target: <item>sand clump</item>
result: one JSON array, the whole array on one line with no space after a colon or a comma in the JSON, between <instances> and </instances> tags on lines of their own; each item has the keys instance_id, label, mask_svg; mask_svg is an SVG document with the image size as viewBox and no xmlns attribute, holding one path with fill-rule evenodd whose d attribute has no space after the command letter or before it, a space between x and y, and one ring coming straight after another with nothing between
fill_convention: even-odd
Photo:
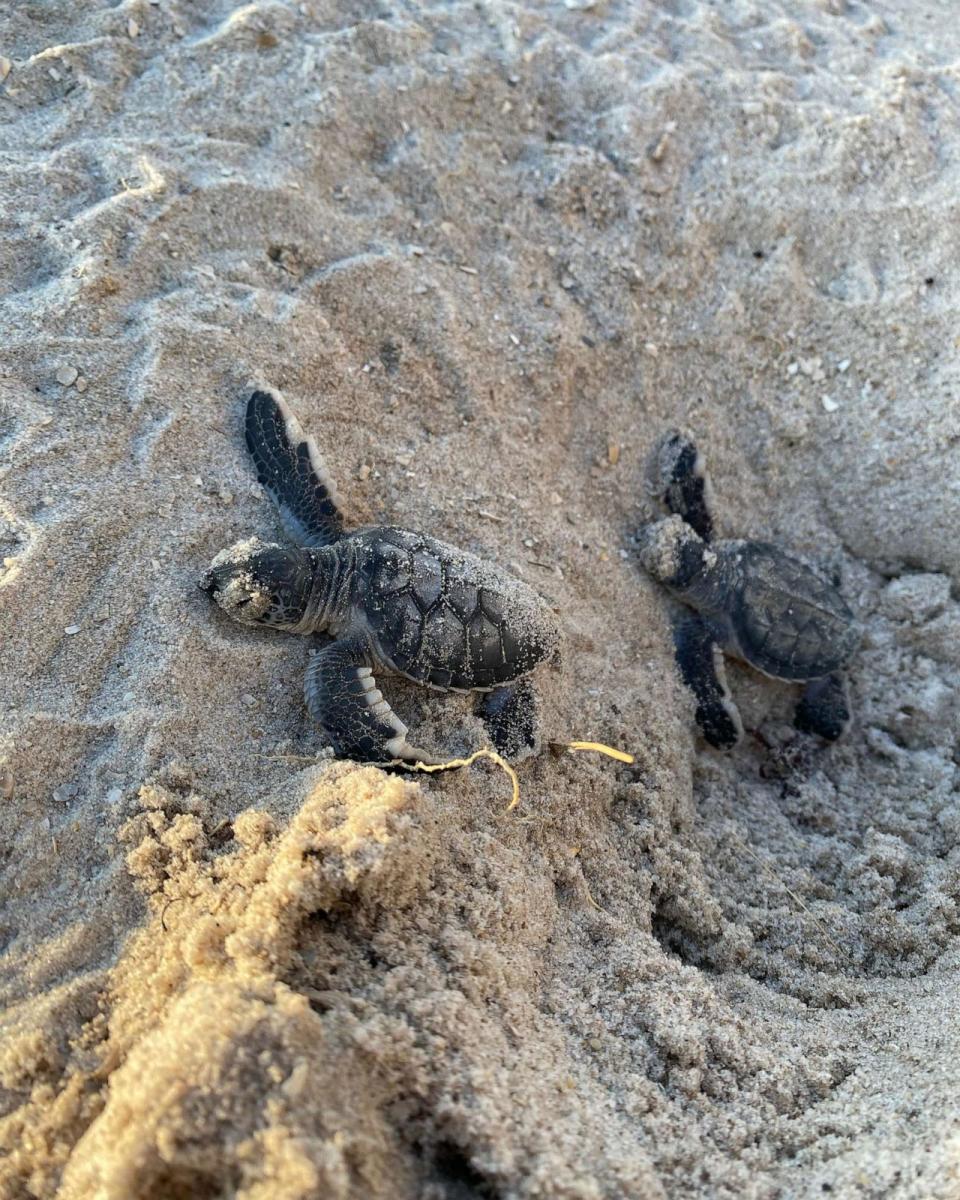
<instances>
[{"instance_id":1,"label":"sand clump","mask_svg":"<svg viewBox=\"0 0 960 1200\"><path fill-rule=\"evenodd\" d=\"M384 1126L379 1110L390 1098L390 1070L379 1070L353 1026L354 997L336 987L322 990L295 978L312 956L304 940L311 922L336 919L336 909L410 903L427 883L431 846L429 829L409 845L399 874L396 861L418 788L375 771L331 768L294 785L303 803L281 837L268 814L247 810L233 822L230 850L212 856L201 818L172 793L145 789L146 812L122 834L134 844L127 866L151 899L154 920L136 938L113 978L114 996L105 1056L118 1064L103 1112L77 1147L64 1177L63 1194L117 1196L216 1192L241 1183L250 1195L347 1195L360 1182L373 1194L387 1194L391 1178L408 1174L400 1148ZM271 1084L252 1107L242 1081L262 1078ZM343 1029L321 1019L329 1011L341 1012ZM386 1047L398 1034L386 1025L381 1032ZM223 1146L228 1143L232 1162L224 1176Z\"/></svg>"},{"instance_id":2,"label":"sand clump","mask_svg":"<svg viewBox=\"0 0 960 1200\"><path fill-rule=\"evenodd\" d=\"M393 7L335 0L9 4L1 16L0 382L0 1198L386 1198L952 1197L960 1193L959 1105L960 407L958 403L958 23L946 0L484 4ZM280 536L242 445L244 386L253 377L282 388L336 479L350 525L388 521L444 539L511 571L545 597L563 629L563 666L538 671L545 743L596 740L633 752L635 764L547 750L519 766L519 808L494 764L416 779L330 761L301 703L305 640L232 624L195 587L217 550L242 538ZM780 540L839 578L865 634L850 671L855 728L830 750L791 733L795 688L727 667L748 736L732 756L716 756L692 736L692 706L673 669L666 599L639 566L637 530L654 515L644 488L644 462L663 429L690 427L711 471L720 535ZM469 700L387 681L383 690L421 745L465 757L486 738Z\"/></svg>"}]
</instances>

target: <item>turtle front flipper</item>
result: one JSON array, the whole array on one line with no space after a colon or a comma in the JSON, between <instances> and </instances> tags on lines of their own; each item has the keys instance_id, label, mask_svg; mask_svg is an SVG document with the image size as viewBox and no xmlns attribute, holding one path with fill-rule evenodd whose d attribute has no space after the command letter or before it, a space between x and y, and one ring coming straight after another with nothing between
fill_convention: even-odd
<instances>
[{"instance_id":1,"label":"turtle front flipper","mask_svg":"<svg viewBox=\"0 0 960 1200\"><path fill-rule=\"evenodd\" d=\"M732 749L739 741L744 731L739 713L726 685L722 653L715 634L708 623L696 615L679 621L674 630L675 655L681 677L697 699L696 720L706 741L716 748L724 751Z\"/></svg>"},{"instance_id":2,"label":"turtle front flipper","mask_svg":"<svg viewBox=\"0 0 960 1200\"><path fill-rule=\"evenodd\" d=\"M377 687L365 648L359 640L343 639L329 644L313 653L306 672L305 695L308 710L325 731L338 755L368 762L388 762L399 759L432 763L437 761L406 741L408 728L396 715Z\"/></svg>"},{"instance_id":3,"label":"turtle front flipper","mask_svg":"<svg viewBox=\"0 0 960 1200\"><path fill-rule=\"evenodd\" d=\"M663 435L654 448L648 470L650 489L669 512L679 516L705 541L710 541L713 533L713 523L710 507L710 489L704 462L692 438L685 432L673 429Z\"/></svg>"},{"instance_id":4,"label":"turtle front flipper","mask_svg":"<svg viewBox=\"0 0 960 1200\"><path fill-rule=\"evenodd\" d=\"M486 695L480 707L480 714L489 732L495 748L500 754L509 759L518 760L527 757L537 750L537 713L536 692L529 680L524 679L514 684L497 688Z\"/></svg>"},{"instance_id":5,"label":"turtle front flipper","mask_svg":"<svg viewBox=\"0 0 960 1200\"><path fill-rule=\"evenodd\" d=\"M798 731L817 735L829 741L836 741L850 725L851 716L846 681L841 674L836 672L824 677L806 683L802 697L795 710L794 725Z\"/></svg>"},{"instance_id":6,"label":"turtle front flipper","mask_svg":"<svg viewBox=\"0 0 960 1200\"><path fill-rule=\"evenodd\" d=\"M288 533L300 544L312 547L328 545L338 540L343 533L343 519L337 504L335 488L312 437L307 436L295 416L279 392L259 390L252 392L247 406L245 425L246 443L257 470L258 480L274 500Z\"/></svg>"}]
</instances>

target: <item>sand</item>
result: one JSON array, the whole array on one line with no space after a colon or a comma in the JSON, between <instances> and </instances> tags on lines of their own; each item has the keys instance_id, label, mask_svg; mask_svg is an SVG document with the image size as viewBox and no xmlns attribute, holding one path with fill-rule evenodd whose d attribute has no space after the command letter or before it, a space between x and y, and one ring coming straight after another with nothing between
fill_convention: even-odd
<instances>
[{"instance_id":1,"label":"sand","mask_svg":"<svg viewBox=\"0 0 960 1200\"><path fill-rule=\"evenodd\" d=\"M7 5L0 17L0 824L0 1196L95 1200L380 1198L960 1197L960 877L957 725L960 688L959 28L951 0L469 4L79 0ZM509 781L494 765L418 779L333 761L302 706L305 640L231 625L194 586L215 553L241 537L279 535L242 447L243 389L250 378L280 386L321 447L351 521L396 521L489 557L543 593L564 629L563 666L538 672L544 742L596 738L634 753L635 765L549 749L520 765L521 805L508 815ZM791 733L792 688L729 668L748 737L726 758L700 742L671 658L668 601L639 569L635 533L654 514L641 484L649 446L669 423L694 428L711 471L722 533L781 540L838 577L866 632L850 678L858 719L846 740L830 749ZM422 745L461 755L485 742L469 700L387 683L386 691Z\"/></svg>"}]
</instances>

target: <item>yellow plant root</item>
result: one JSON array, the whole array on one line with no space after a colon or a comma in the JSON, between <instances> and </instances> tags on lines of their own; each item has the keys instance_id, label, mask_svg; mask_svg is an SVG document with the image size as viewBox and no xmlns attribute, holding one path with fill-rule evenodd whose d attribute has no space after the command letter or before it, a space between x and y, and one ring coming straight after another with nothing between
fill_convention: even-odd
<instances>
[{"instance_id":1,"label":"yellow plant root","mask_svg":"<svg viewBox=\"0 0 960 1200\"><path fill-rule=\"evenodd\" d=\"M489 759L507 773L512 783L512 800L505 811L509 812L518 806L520 798L519 780L516 771L500 754L489 748L483 748L464 758L459 758L435 764L395 759L387 763L372 765L395 766L406 770L430 773L468 767L481 757ZM573 751L591 751L603 754L618 761L631 764L635 761L633 756L601 743L584 741L575 741L568 743L552 743L555 747ZM277 755L260 757L273 760L319 761L309 756Z\"/></svg>"},{"instance_id":2,"label":"yellow plant root","mask_svg":"<svg viewBox=\"0 0 960 1200\"><path fill-rule=\"evenodd\" d=\"M486 757L502 768L509 775L512 785L512 799L506 811L510 811L518 805L520 797L519 779L514 769L494 750L484 747L465 758L451 760L436 764L429 764L419 761L412 763L405 760L392 760L388 765L401 767L408 770L430 773L471 766L478 758Z\"/></svg>"},{"instance_id":3,"label":"yellow plant root","mask_svg":"<svg viewBox=\"0 0 960 1200\"><path fill-rule=\"evenodd\" d=\"M571 751L589 751L598 752L623 763L632 764L636 761L634 756L601 743L585 741L573 741L567 744L565 748Z\"/></svg>"}]
</instances>

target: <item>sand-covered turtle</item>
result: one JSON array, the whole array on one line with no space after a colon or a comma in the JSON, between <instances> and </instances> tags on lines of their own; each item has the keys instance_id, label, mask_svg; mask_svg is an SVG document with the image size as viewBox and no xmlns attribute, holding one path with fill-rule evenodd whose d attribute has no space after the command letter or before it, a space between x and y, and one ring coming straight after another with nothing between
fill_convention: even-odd
<instances>
[{"instance_id":1,"label":"sand-covered turtle","mask_svg":"<svg viewBox=\"0 0 960 1200\"><path fill-rule=\"evenodd\" d=\"M697 698L696 718L706 740L719 749L731 749L742 736L743 726L725 683L722 652L734 655L770 677L806 684L793 719L797 729L835 741L851 721L844 671L858 646L861 633L853 614L834 585L778 545L752 540L714 540L710 490L704 464L692 438L686 432L670 430L659 440L651 458L649 488L672 515L645 528L640 539L640 557L646 571L697 613L678 619L674 629L676 657L681 676Z\"/></svg>"},{"instance_id":2,"label":"sand-covered turtle","mask_svg":"<svg viewBox=\"0 0 960 1200\"><path fill-rule=\"evenodd\" d=\"M300 634L328 634L330 640L313 654L306 672L305 692L308 709L325 731L338 754L367 761L434 760L407 740L408 727L399 720L377 685L377 676L399 675L433 688L489 692L482 711L497 749L514 757L534 747L533 690L523 677L558 649L558 630L550 609L530 587L476 556L424 534L381 525L347 531L331 479L312 438L308 437L279 392L257 389L248 400L245 425L246 441L261 483L277 505L285 530L298 545L284 546L251 538L219 553L200 584L229 616L244 624L268 626Z\"/></svg>"}]
</instances>

